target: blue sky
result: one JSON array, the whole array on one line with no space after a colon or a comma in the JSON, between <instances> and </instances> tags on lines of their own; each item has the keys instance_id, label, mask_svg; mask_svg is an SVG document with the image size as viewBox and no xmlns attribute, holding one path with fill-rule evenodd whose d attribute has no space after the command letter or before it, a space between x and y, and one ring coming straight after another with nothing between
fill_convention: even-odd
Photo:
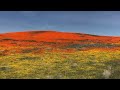
<instances>
[{"instance_id":1,"label":"blue sky","mask_svg":"<svg viewBox=\"0 0 120 90\"><path fill-rule=\"evenodd\" d=\"M120 36L120 11L0 11L0 33L13 32L19 31L36 30L52 30L68 32L79 32L92 34L103 35L107 35L112 36L110 35L116 36Z\"/></svg>"}]
</instances>

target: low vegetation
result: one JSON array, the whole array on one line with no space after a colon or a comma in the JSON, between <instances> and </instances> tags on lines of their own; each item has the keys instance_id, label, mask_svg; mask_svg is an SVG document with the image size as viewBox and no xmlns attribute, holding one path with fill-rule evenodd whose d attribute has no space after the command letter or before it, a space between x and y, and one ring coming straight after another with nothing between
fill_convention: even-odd
<instances>
[{"instance_id":1,"label":"low vegetation","mask_svg":"<svg viewBox=\"0 0 120 90\"><path fill-rule=\"evenodd\" d=\"M120 77L119 73L120 71L120 51L111 52L107 51L106 52L104 51L90 50L88 51L79 51L72 53L63 53L47 52L43 54L38 55L34 54L16 54L3 57L5 56L1 56L0 59L0 78L3 79L44 79L103 79L107 77L107 73L103 71L108 70L109 73L110 71L110 76L107 78L115 79L119 79ZM109 70L109 65L112 69L113 70Z\"/></svg>"},{"instance_id":2,"label":"low vegetation","mask_svg":"<svg viewBox=\"0 0 120 90\"><path fill-rule=\"evenodd\" d=\"M107 48L120 47L120 45L116 44L109 44L95 43L91 44L87 43L89 44L71 44L66 46L65 48L77 48L75 49L84 48L94 48L92 47L97 48Z\"/></svg>"},{"instance_id":3,"label":"low vegetation","mask_svg":"<svg viewBox=\"0 0 120 90\"><path fill-rule=\"evenodd\" d=\"M100 37L94 35L84 34L74 34L66 35L69 33L57 33L51 32L54 34L51 34L57 38L46 37L47 35L48 37L50 33L45 33L48 31L29 31L31 32L26 32L21 35L20 35L21 33L14 34L9 36L9 34L8 33L6 38L1 36L0 39L0 79L120 79L120 42L118 42L120 38L116 38ZM40 36L41 33L45 35L45 36ZM16 36L18 35L21 36L21 37ZM59 34L60 36L62 38L59 38ZM69 38L66 37L69 36ZM11 38L9 37L12 36ZM31 38L32 35L32 40Z\"/></svg>"}]
</instances>

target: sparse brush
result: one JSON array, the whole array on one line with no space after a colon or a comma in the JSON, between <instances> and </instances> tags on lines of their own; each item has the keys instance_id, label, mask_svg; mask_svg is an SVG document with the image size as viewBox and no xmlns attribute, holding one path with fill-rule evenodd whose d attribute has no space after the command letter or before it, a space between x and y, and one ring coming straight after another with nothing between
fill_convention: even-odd
<instances>
[{"instance_id":1,"label":"sparse brush","mask_svg":"<svg viewBox=\"0 0 120 90\"><path fill-rule=\"evenodd\" d=\"M4 38L1 40L13 40L15 39L9 38Z\"/></svg>"},{"instance_id":2,"label":"sparse brush","mask_svg":"<svg viewBox=\"0 0 120 90\"><path fill-rule=\"evenodd\" d=\"M38 42L35 40L23 40L21 41L28 42Z\"/></svg>"},{"instance_id":3,"label":"sparse brush","mask_svg":"<svg viewBox=\"0 0 120 90\"><path fill-rule=\"evenodd\" d=\"M39 57L29 57L31 56L27 57L29 56L25 57L17 58L20 60L41 60L41 58Z\"/></svg>"},{"instance_id":4,"label":"sparse brush","mask_svg":"<svg viewBox=\"0 0 120 90\"><path fill-rule=\"evenodd\" d=\"M6 50L1 50L0 52L0 56L5 56L9 54L6 54L10 51Z\"/></svg>"},{"instance_id":5,"label":"sparse brush","mask_svg":"<svg viewBox=\"0 0 120 90\"><path fill-rule=\"evenodd\" d=\"M112 66L108 66L107 69L104 70L103 75L105 79L109 79L110 77L114 72L112 68Z\"/></svg>"}]
</instances>

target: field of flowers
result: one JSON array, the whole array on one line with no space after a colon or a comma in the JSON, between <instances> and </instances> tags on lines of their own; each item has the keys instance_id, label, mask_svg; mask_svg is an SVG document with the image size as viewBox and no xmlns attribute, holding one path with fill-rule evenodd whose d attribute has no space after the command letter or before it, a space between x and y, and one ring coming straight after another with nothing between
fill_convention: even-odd
<instances>
[{"instance_id":1,"label":"field of flowers","mask_svg":"<svg viewBox=\"0 0 120 90\"><path fill-rule=\"evenodd\" d=\"M0 37L0 79L120 79L120 37L115 37L101 36L85 34L77 33L70 33L50 31L35 31L31 32L21 32L11 33L1 34Z\"/></svg>"},{"instance_id":2,"label":"field of flowers","mask_svg":"<svg viewBox=\"0 0 120 90\"><path fill-rule=\"evenodd\" d=\"M26 53L22 54L16 53L9 55L5 55L7 56L1 55L0 58L0 79L120 79L120 51L118 50L113 51L109 50L104 51L96 49L93 49L85 51L67 52L50 52L48 51L40 54Z\"/></svg>"}]
</instances>

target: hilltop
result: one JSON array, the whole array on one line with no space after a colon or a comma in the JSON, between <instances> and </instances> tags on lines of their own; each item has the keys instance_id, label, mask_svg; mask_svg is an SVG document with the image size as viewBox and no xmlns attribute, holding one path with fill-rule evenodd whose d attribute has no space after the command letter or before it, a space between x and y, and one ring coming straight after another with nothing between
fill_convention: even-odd
<instances>
[{"instance_id":1,"label":"hilltop","mask_svg":"<svg viewBox=\"0 0 120 90\"><path fill-rule=\"evenodd\" d=\"M89 42L90 41L96 42L109 43L116 43L120 42L120 37L106 36L101 36L88 34L78 33L63 32L53 31L28 31L24 32L16 32L8 33L0 34L0 40L8 39L11 40L9 39L14 40L32 40L40 42L40 41L49 42L67 42L72 41L72 42L76 41L80 42L79 41Z\"/></svg>"},{"instance_id":2,"label":"hilltop","mask_svg":"<svg viewBox=\"0 0 120 90\"><path fill-rule=\"evenodd\" d=\"M5 53L9 54L14 53L31 53L36 52L34 53L49 52L57 52L55 51L62 52L66 52L77 51L93 49L106 50L120 50L120 37L106 36L101 36L88 34L80 33L67 32L49 31L27 31L25 32L15 32L0 34L0 44L1 54Z\"/></svg>"},{"instance_id":3,"label":"hilltop","mask_svg":"<svg viewBox=\"0 0 120 90\"><path fill-rule=\"evenodd\" d=\"M101 36L82 33L67 32L49 31L26 31L22 32L12 32L8 33L0 34L0 78L3 79L56 79L97 79L110 78L117 79L115 78L120 78L119 71L120 73L120 37L110 36ZM110 73L109 75L108 77L108 73Z\"/></svg>"}]
</instances>

